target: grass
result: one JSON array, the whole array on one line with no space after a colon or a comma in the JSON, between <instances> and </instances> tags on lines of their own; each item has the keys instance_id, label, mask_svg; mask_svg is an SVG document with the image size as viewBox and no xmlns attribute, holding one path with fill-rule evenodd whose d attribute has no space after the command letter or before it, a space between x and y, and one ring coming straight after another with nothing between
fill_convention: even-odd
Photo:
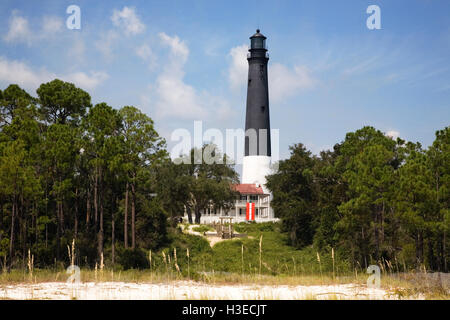
<instances>
[{"instance_id":1,"label":"grass","mask_svg":"<svg viewBox=\"0 0 450 320\"><path fill-rule=\"evenodd\" d=\"M273 223L250 224L244 223L235 225L236 231L247 234L249 237L230 240L217 243L212 249L212 258L211 268L221 271L252 274L257 273L282 276L292 276L314 274L320 274L321 269L324 274L328 272L333 272L333 261L331 252L326 255L321 254L320 264L317 259L317 251L312 247L308 247L301 250L297 250L288 244L288 240L286 234L280 232L279 228L279 224ZM337 255L334 260L336 277L340 274L353 272L347 261ZM244 257L244 270L242 270L242 256ZM242 255L242 246L244 251Z\"/></svg>"},{"instance_id":2,"label":"grass","mask_svg":"<svg viewBox=\"0 0 450 320\"><path fill-rule=\"evenodd\" d=\"M319 253L311 247L298 250L289 245L285 234L281 233L277 223L250 224L242 223L234 226L236 231L247 234L248 238L240 238L219 242L212 248L204 237L181 233L175 234L171 240L171 245L153 253L146 270L122 270L107 264L102 272L88 268L81 268L81 282L104 282L165 283L180 280L191 280L215 284L292 285L327 285L350 284L365 285L368 277L364 270L352 270L345 258L340 256L337 250ZM381 286L385 289L390 289L393 297L403 298L421 294L426 298L435 299L450 299L449 292L437 284L423 279L412 273L407 273L400 276L382 271ZM11 285L20 283L65 282L69 276L64 268L54 269L41 269L29 267L33 274L26 270L14 270L10 273L0 273L0 285Z\"/></svg>"},{"instance_id":3,"label":"grass","mask_svg":"<svg viewBox=\"0 0 450 320\"><path fill-rule=\"evenodd\" d=\"M199 225L201 226L193 227L192 229L193 231L198 232L203 234L205 232L212 231L216 230L215 229L206 225Z\"/></svg>"},{"instance_id":4,"label":"grass","mask_svg":"<svg viewBox=\"0 0 450 320\"><path fill-rule=\"evenodd\" d=\"M336 278L333 278L332 274L327 274L322 277L319 275L276 276L270 275L248 274L215 272L199 279L205 282L220 284L247 284L270 285L315 285L338 284L346 284L350 283L359 284L365 284L367 279L367 275L361 274L356 277L352 274ZM35 269L32 280L31 281L28 272L19 270L13 270L9 273L0 273L0 285L9 285L22 283L61 282L65 282L68 276L64 271L58 272L47 269ZM108 282L134 282L157 283L167 281L167 274L160 272L152 272L149 270L137 270L133 269L116 272L106 269L101 277L97 276L97 281ZM81 282L96 282L95 270L87 269L81 269ZM383 278L382 284L389 278L389 285L398 285L403 284L408 281L387 276ZM182 278L172 278L169 280L189 280L183 276Z\"/></svg>"}]
</instances>

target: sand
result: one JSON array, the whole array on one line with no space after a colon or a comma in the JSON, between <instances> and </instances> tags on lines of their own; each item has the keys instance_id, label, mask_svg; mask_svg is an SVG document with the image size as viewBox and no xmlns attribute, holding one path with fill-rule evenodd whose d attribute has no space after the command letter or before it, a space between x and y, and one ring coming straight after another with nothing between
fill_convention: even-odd
<instances>
[{"instance_id":1,"label":"sand","mask_svg":"<svg viewBox=\"0 0 450 320\"><path fill-rule=\"evenodd\" d=\"M0 299L38 299L65 300L69 299L90 300L114 300L118 299L127 300L156 300L163 299L174 300L197 299L202 300L206 299L255 300L277 300L320 299L372 299L376 300L387 299L397 299L397 297L386 290L379 288L370 288L366 286L353 284L335 285L297 286L231 285L214 285L190 281L173 281L175 282L154 284L156 283L90 282L77 284L69 284L62 282L51 282L32 284L26 284L4 285L0 286ZM415 296L407 299L423 299L423 297Z\"/></svg>"}]
</instances>

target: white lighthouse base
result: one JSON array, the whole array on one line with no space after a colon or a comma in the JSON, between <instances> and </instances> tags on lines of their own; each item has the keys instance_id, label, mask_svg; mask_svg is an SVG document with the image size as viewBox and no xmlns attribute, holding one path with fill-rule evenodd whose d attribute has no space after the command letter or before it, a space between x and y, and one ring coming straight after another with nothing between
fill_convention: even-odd
<instances>
[{"instance_id":1,"label":"white lighthouse base","mask_svg":"<svg viewBox=\"0 0 450 320\"><path fill-rule=\"evenodd\" d=\"M261 185L265 193L270 193L265 185L266 183L266 176L272 173L270 168L271 162L271 157L267 156L261 156L245 156L243 159L242 184L252 184Z\"/></svg>"}]
</instances>

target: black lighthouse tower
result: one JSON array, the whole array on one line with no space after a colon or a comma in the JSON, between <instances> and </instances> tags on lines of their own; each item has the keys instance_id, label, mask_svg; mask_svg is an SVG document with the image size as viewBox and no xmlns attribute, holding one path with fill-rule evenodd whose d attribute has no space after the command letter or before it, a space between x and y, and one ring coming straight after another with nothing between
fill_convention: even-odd
<instances>
[{"instance_id":1,"label":"black lighthouse tower","mask_svg":"<svg viewBox=\"0 0 450 320\"><path fill-rule=\"evenodd\" d=\"M257 139L252 139L250 134L245 137L245 156L271 156L270 126L269 109L268 80L268 72L267 68L269 58L266 46L266 37L257 29L255 34L250 37L251 43L247 58L249 66L248 79L248 85L246 109L246 120L245 129L248 134L249 129L256 134Z\"/></svg>"}]
</instances>

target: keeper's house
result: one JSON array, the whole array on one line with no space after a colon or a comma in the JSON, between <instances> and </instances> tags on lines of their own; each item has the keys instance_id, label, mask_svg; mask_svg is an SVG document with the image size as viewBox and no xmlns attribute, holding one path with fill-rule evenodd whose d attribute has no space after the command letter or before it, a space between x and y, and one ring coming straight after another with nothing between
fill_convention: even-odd
<instances>
[{"instance_id":1,"label":"keeper's house","mask_svg":"<svg viewBox=\"0 0 450 320\"><path fill-rule=\"evenodd\" d=\"M223 208L215 208L213 204L208 208L202 212L201 223L207 223L218 222L220 217L234 217L233 222L240 222L247 221L248 216L247 211L248 204L253 203L254 209L254 221L259 222L278 221L278 219L274 217L274 212L270 205L270 200L271 196L269 193L265 193L260 185L252 184L240 184L232 186L239 193L239 197L235 201L234 206L230 209L226 210Z\"/></svg>"}]
</instances>

